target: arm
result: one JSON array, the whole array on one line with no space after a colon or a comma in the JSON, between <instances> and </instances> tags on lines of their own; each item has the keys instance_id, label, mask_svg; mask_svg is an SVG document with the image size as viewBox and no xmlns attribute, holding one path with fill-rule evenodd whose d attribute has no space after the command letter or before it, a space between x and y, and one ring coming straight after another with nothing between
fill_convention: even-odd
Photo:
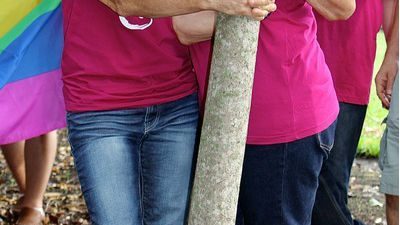
<instances>
[{"instance_id":1,"label":"arm","mask_svg":"<svg viewBox=\"0 0 400 225\"><path fill-rule=\"evenodd\" d=\"M387 49L385 55L384 60L379 71L376 76L375 80L376 86L376 91L378 96L382 102L382 104L385 108L389 108L390 104L390 100L392 92L394 82L398 68L399 46L399 11L398 0L394 0L396 1L395 6L395 13L390 13L394 18L388 33L391 35L387 39Z\"/></svg>"},{"instance_id":2,"label":"arm","mask_svg":"<svg viewBox=\"0 0 400 225\"><path fill-rule=\"evenodd\" d=\"M197 12L205 10L214 10L233 15L242 15L256 18L265 15L265 10L260 15L260 11L253 9L267 5L268 0L99 0L121 16L127 16L131 15L155 18L158 17L163 17L180 15Z\"/></svg>"},{"instance_id":3,"label":"arm","mask_svg":"<svg viewBox=\"0 0 400 225\"><path fill-rule=\"evenodd\" d=\"M383 28L385 35L386 39L390 37L390 31L393 25L393 24L395 17L396 4L396 0L382 0L383 6Z\"/></svg>"},{"instance_id":4,"label":"arm","mask_svg":"<svg viewBox=\"0 0 400 225\"><path fill-rule=\"evenodd\" d=\"M307 1L319 14L323 16L328 20L345 20L347 19L354 13L356 6L355 0L307 0Z\"/></svg>"},{"instance_id":5,"label":"arm","mask_svg":"<svg viewBox=\"0 0 400 225\"><path fill-rule=\"evenodd\" d=\"M217 14L215 11L203 11L201 12L195 13L173 17L173 26L178 38L182 44L188 45L203 41L208 40L212 38L214 32ZM259 8L254 8L253 11L259 11L263 16L255 19L260 20L264 19L267 14L276 10L276 5L274 0L269 0L267 5L261 9ZM267 11L266 15L263 11Z\"/></svg>"},{"instance_id":6,"label":"arm","mask_svg":"<svg viewBox=\"0 0 400 225\"><path fill-rule=\"evenodd\" d=\"M178 16L173 17L173 26L178 38L182 44L187 45L193 44L199 42L208 40L212 38L214 32L217 14L215 11L204 11L200 12L186 15Z\"/></svg>"}]
</instances>

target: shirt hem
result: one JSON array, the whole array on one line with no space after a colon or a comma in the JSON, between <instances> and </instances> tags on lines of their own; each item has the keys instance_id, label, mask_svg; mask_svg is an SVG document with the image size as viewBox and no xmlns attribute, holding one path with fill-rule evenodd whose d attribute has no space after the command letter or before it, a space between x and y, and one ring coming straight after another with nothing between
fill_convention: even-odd
<instances>
[{"instance_id":1,"label":"shirt hem","mask_svg":"<svg viewBox=\"0 0 400 225\"><path fill-rule=\"evenodd\" d=\"M369 103L369 97L367 98L363 98L348 96L341 95L337 95L338 99L339 102L350 103L350 104L363 105L368 105Z\"/></svg>"},{"instance_id":2,"label":"shirt hem","mask_svg":"<svg viewBox=\"0 0 400 225\"><path fill-rule=\"evenodd\" d=\"M287 143L302 139L311 136L320 132L326 129L336 120L339 113L339 112L338 108L334 113L330 115L327 119L318 125L308 129L300 131L295 134L281 136L269 137L264 137L248 136L247 140L247 144L256 145L269 145L276 144Z\"/></svg>"},{"instance_id":3,"label":"shirt hem","mask_svg":"<svg viewBox=\"0 0 400 225\"><path fill-rule=\"evenodd\" d=\"M165 98L161 100L156 101L152 101L148 103L144 104L137 104L133 103L119 104L117 107L116 105L107 107L103 107L97 106L89 107L76 104L66 104L66 110L69 112L77 113L81 112L98 111L120 110L121 109L142 108L166 103L178 100L185 97L195 93L197 92L197 88L196 88L191 89L191 90L178 95L174 95L173 97ZM67 101L67 99L64 100Z\"/></svg>"}]
</instances>

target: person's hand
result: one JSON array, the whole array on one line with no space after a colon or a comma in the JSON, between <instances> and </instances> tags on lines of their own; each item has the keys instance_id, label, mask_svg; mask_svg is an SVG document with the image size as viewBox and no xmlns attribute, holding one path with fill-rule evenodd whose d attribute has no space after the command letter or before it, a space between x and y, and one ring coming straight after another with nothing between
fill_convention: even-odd
<instances>
[{"instance_id":1,"label":"person's hand","mask_svg":"<svg viewBox=\"0 0 400 225\"><path fill-rule=\"evenodd\" d=\"M210 0L210 9L221 12L231 15L237 15L248 16L254 19L259 21L263 19L271 12L276 10L275 0Z\"/></svg>"},{"instance_id":2,"label":"person's hand","mask_svg":"<svg viewBox=\"0 0 400 225\"><path fill-rule=\"evenodd\" d=\"M376 76L375 80L376 88L376 92L378 96L382 103L383 107L388 109L390 107L390 103L392 92L393 86L396 76L398 68L398 63L397 59L393 58L394 59L385 59L379 71Z\"/></svg>"},{"instance_id":3,"label":"person's hand","mask_svg":"<svg viewBox=\"0 0 400 225\"><path fill-rule=\"evenodd\" d=\"M275 3L275 0L271 0L268 5L261 7L257 8L253 8L252 10L253 18L256 20L260 21L264 19L271 13L275 11L276 11L277 7ZM258 17L253 17L257 15L261 15Z\"/></svg>"}]
</instances>

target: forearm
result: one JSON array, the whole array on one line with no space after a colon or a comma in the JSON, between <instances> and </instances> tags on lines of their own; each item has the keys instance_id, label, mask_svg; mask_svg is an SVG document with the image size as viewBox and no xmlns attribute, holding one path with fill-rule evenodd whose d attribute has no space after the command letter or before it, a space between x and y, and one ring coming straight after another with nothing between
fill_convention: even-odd
<instances>
[{"instance_id":1,"label":"forearm","mask_svg":"<svg viewBox=\"0 0 400 225\"><path fill-rule=\"evenodd\" d=\"M185 14L199 11L210 6L207 5L207 1L199 0L99 0L121 16L128 16L133 15L138 16L149 17L153 18Z\"/></svg>"},{"instance_id":2,"label":"forearm","mask_svg":"<svg viewBox=\"0 0 400 225\"><path fill-rule=\"evenodd\" d=\"M214 32L217 13L214 11L204 11L201 12L185 15L173 17L173 23L174 29L181 43L187 45L211 39Z\"/></svg>"},{"instance_id":3,"label":"forearm","mask_svg":"<svg viewBox=\"0 0 400 225\"><path fill-rule=\"evenodd\" d=\"M386 38L389 38L390 35L390 31L392 28L395 16L396 4L397 0L382 0L383 6L383 29Z\"/></svg>"},{"instance_id":4,"label":"forearm","mask_svg":"<svg viewBox=\"0 0 400 225\"><path fill-rule=\"evenodd\" d=\"M376 87L376 91L379 98L382 102L382 105L386 108L390 108L390 102L393 86L398 68L399 46L399 17L398 0L394 0L396 1L395 5L394 3L395 13L391 15L393 16L391 27L388 28L389 34L387 37L387 47L384 59L382 64L375 78Z\"/></svg>"},{"instance_id":5,"label":"forearm","mask_svg":"<svg viewBox=\"0 0 400 225\"><path fill-rule=\"evenodd\" d=\"M188 45L199 42L211 39L214 33L215 25L217 16L217 12L208 10L196 13L173 17L173 26L178 38L182 44ZM270 13L276 11L277 7L274 0L262 0L266 5L262 7L256 7L252 8L253 16L254 19L259 20L265 19L266 15ZM228 2L232 2L234 0L227 0ZM225 0L217 0L222 2ZM256 0L249 0L252 1L258 1Z\"/></svg>"},{"instance_id":6,"label":"forearm","mask_svg":"<svg viewBox=\"0 0 400 225\"><path fill-rule=\"evenodd\" d=\"M271 0L99 0L121 16L139 16L152 18L182 15L207 10L212 10L221 12L232 15L239 15L252 17L258 20L266 14L266 10L257 10L257 8L265 7Z\"/></svg>"},{"instance_id":7,"label":"forearm","mask_svg":"<svg viewBox=\"0 0 400 225\"><path fill-rule=\"evenodd\" d=\"M387 43L387 48L385 56L385 60L389 60L391 59L398 60L399 52L399 9L398 0L394 0L395 3L393 4L394 8L394 13L391 13L392 17L391 21L390 19L386 20L390 23L391 26L389 28L387 34L389 35L386 37Z\"/></svg>"},{"instance_id":8,"label":"forearm","mask_svg":"<svg viewBox=\"0 0 400 225\"><path fill-rule=\"evenodd\" d=\"M355 0L307 0L307 1L318 13L326 18L326 19L331 20L345 20L347 19L354 13L356 6Z\"/></svg>"}]
</instances>

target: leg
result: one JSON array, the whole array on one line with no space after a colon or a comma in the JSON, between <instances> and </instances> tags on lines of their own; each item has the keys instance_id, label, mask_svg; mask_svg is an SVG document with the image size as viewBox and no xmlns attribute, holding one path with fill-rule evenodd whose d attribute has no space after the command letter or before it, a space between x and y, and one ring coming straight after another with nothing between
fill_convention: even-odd
<instances>
[{"instance_id":1,"label":"leg","mask_svg":"<svg viewBox=\"0 0 400 225\"><path fill-rule=\"evenodd\" d=\"M385 193L386 197L386 212L388 225L399 225L398 216L399 218L399 185L398 187L399 181L399 110L399 81L397 76L394 86L392 98L388 116L387 119L387 126L381 141L380 166L382 170L382 174L380 188L381 192Z\"/></svg>"},{"instance_id":2,"label":"leg","mask_svg":"<svg viewBox=\"0 0 400 225\"><path fill-rule=\"evenodd\" d=\"M88 209L92 224L97 225L142 225L141 210L141 203L139 155L139 142L143 133L143 125L144 119L142 109L137 110L124 110L97 112L76 113L68 114L68 120L69 138L82 190Z\"/></svg>"},{"instance_id":3,"label":"leg","mask_svg":"<svg viewBox=\"0 0 400 225\"><path fill-rule=\"evenodd\" d=\"M31 139L26 141L25 150L26 174L26 190L22 204L22 207L41 208L43 207L43 199L50 175L55 158L57 146L57 136L56 131L54 131L36 138Z\"/></svg>"},{"instance_id":4,"label":"leg","mask_svg":"<svg viewBox=\"0 0 400 225\"><path fill-rule=\"evenodd\" d=\"M353 219L347 205L348 197L348 187L351 169L355 156L366 112L367 106L361 106L344 103L340 103L340 111L337 124L334 147L330 153L329 158L324 162L319 179L319 187L317 193L316 200L313 212L312 225L353 225Z\"/></svg>"},{"instance_id":5,"label":"leg","mask_svg":"<svg viewBox=\"0 0 400 225\"><path fill-rule=\"evenodd\" d=\"M31 225L40 223L43 219L44 215L42 208L44 195L51 172L52 166L55 158L57 145L57 141L56 130L45 135L27 140L25 146L25 153L26 185L26 189L24 197L20 206L21 208L21 212L17 224L26 225Z\"/></svg>"},{"instance_id":6,"label":"leg","mask_svg":"<svg viewBox=\"0 0 400 225\"><path fill-rule=\"evenodd\" d=\"M143 141L140 154L142 173L144 225L183 225L185 220L186 211L188 206L189 191L194 148L195 145L198 114L197 96L193 95L174 102L154 107L149 108L146 117L146 135Z\"/></svg>"},{"instance_id":7,"label":"leg","mask_svg":"<svg viewBox=\"0 0 400 225\"><path fill-rule=\"evenodd\" d=\"M323 132L313 136L289 143L262 146L248 145L246 150L239 198L240 208L244 216L244 224L249 225L282 224L280 225L307 225L311 224L311 215L318 183L318 176L324 160L333 144L335 124Z\"/></svg>"},{"instance_id":8,"label":"leg","mask_svg":"<svg viewBox=\"0 0 400 225\"><path fill-rule=\"evenodd\" d=\"M386 194L386 213L388 225L399 225L399 196L397 196Z\"/></svg>"},{"instance_id":9,"label":"leg","mask_svg":"<svg viewBox=\"0 0 400 225\"><path fill-rule=\"evenodd\" d=\"M8 165L11 171L13 176L17 183L21 194L25 193L26 186L25 179L25 168L24 151L25 141L22 141L15 143L1 146L2 151Z\"/></svg>"}]
</instances>

